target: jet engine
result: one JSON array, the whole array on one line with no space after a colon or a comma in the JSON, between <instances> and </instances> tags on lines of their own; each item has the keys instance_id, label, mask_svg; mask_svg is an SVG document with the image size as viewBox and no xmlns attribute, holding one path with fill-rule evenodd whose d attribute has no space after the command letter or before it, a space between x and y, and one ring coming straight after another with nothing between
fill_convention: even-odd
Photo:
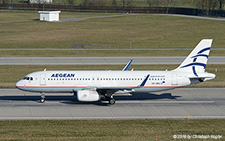
<instances>
[{"instance_id":1,"label":"jet engine","mask_svg":"<svg viewBox=\"0 0 225 141\"><path fill-rule=\"evenodd\" d=\"M100 100L100 97L97 91L89 90L79 90L77 93L77 97L79 101L96 101Z\"/></svg>"}]
</instances>

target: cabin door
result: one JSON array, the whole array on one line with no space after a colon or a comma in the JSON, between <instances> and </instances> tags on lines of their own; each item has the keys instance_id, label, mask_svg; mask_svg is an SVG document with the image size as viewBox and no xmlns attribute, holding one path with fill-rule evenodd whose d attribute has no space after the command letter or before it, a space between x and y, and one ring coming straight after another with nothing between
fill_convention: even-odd
<instances>
[{"instance_id":1,"label":"cabin door","mask_svg":"<svg viewBox=\"0 0 225 141\"><path fill-rule=\"evenodd\" d=\"M46 85L46 74L41 74L40 77L40 85Z\"/></svg>"},{"instance_id":2,"label":"cabin door","mask_svg":"<svg viewBox=\"0 0 225 141\"><path fill-rule=\"evenodd\" d=\"M177 78L177 74L172 74L172 85L178 85Z\"/></svg>"}]
</instances>

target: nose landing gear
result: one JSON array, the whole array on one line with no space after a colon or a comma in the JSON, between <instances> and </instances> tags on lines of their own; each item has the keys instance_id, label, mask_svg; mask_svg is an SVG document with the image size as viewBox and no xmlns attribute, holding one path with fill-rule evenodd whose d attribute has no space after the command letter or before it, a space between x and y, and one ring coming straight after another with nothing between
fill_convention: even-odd
<instances>
[{"instance_id":1,"label":"nose landing gear","mask_svg":"<svg viewBox=\"0 0 225 141\"><path fill-rule=\"evenodd\" d=\"M41 96L40 103L44 103L45 101L45 93L43 92L42 91Z\"/></svg>"}]
</instances>

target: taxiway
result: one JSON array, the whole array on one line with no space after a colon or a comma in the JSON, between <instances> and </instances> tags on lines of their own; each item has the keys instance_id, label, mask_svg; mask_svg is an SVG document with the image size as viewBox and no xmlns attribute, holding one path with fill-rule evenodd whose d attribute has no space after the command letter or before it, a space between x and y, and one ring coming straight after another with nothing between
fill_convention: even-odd
<instances>
[{"instance_id":1,"label":"taxiway","mask_svg":"<svg viewBox=\"0 0 225 141\"><path fill-rule=\"evenodd\" d=\"M129 60L133 60L132 64L179 64L187 57L185 56L177 56L175 57L0 57L0 65L113 65L126 64ZM208 62L208 64L225 64L225 56L210 56Z\"/></svg>"},{"instance_id":2,"label":"taxiway","mask_svg":"<svg viewBox=\"0 0 225 141\"><path fill-rule=\"evenodd\" d=\"M176 118L185 118L189 115L190 119L201 118L225 118L225 88L182 88L163 92L151 93L137 93L130 96L115 96L116 101L116 105L109 105L99 102L86 103L77 101L75 96L71 94L46 94L46 103L39 103L40 95L36 93L23 92L16 89L0 89L0 119L4 120L15 119L19 120L24 119L153 119Z\"/></svg>"}]
</instances>

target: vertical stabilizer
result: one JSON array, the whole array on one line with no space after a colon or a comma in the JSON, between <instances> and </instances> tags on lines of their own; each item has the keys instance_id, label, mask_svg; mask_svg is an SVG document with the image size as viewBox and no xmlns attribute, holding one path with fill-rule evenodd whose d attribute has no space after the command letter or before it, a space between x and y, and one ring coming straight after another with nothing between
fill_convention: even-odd
<instances>
[{"instance_id":1,"label":"vertical stabilizer","mask_svg":"<svg viewBox=\"0 0 225 141\"><path fill-rule=\"evenodd\" d=\"M212 42L212 39L204 39L200 41L200 42L188 56L181 64L179 67L174 70L175 71L193 72L195 76L199 76L198 75L199 72L204 72L207 63L210 50Z\"/></svg>"}]
</instances>

